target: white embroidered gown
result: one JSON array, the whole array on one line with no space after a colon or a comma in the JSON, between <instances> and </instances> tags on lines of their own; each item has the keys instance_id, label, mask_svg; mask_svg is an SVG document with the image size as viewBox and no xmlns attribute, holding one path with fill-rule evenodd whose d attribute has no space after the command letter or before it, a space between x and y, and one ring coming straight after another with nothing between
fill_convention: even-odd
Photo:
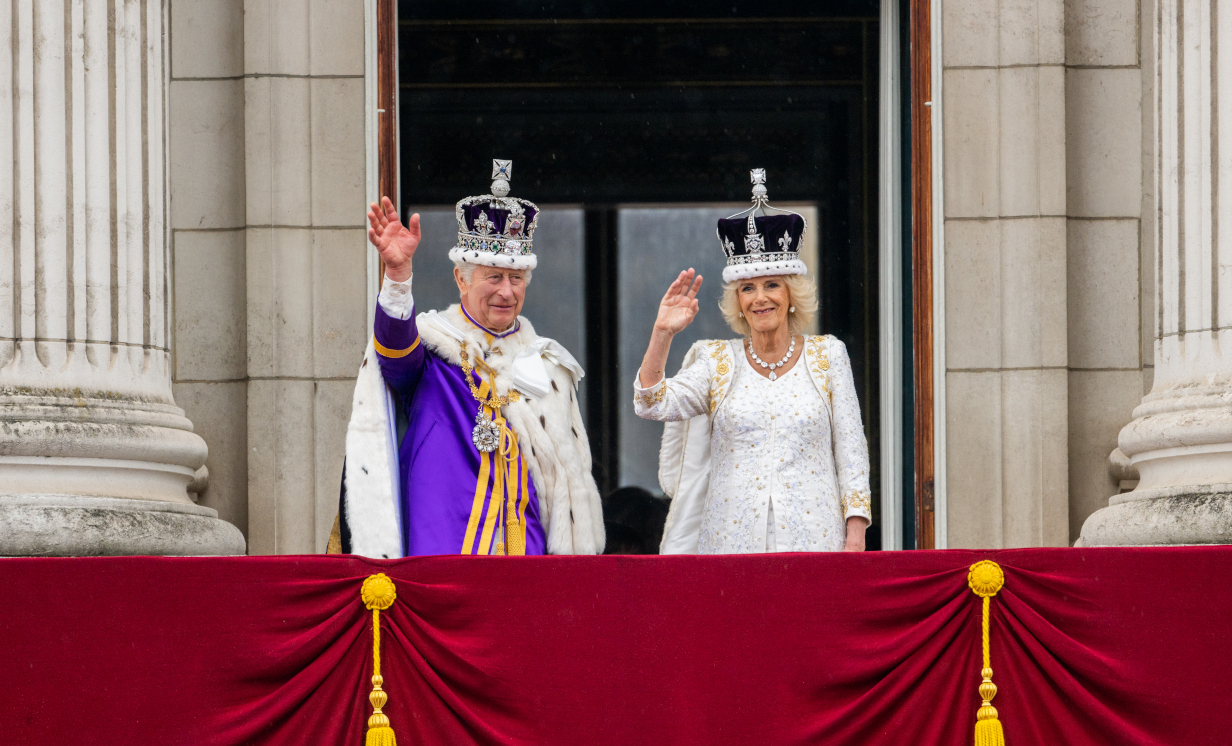
<instances>
[{"instance_id":1,"label":"white embroidered gown","mask_svg":"<svg viewBox=\"0 0 1232 746\"><path fill-rule=\"evenodd\" d=\"M730 343L730 384L716 397L711 388L724 388L712 355L703 355L676 376L646 390L635 385L635 408L640 417L662 421L676 421L711 413L711 450L710 477L698 542L699 553L747 553L795 551L839 551L845 546L845 520L853 515L870 519L867 447L849 363L843 344L833 337L815 338L791 369L773 381L757 373L745 357L740 341ZM809 364L821 378L810 378Z\"/></svg>"}]
</instances>

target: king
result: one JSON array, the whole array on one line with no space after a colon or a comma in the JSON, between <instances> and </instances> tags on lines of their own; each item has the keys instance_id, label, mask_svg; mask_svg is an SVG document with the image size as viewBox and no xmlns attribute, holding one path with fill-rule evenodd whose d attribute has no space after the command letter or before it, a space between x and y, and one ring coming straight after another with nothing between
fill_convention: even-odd
<instances>
[{"instance_id":1,"label":"king","mask_svg":"<svg viewBox=\"0 0 1232 746\"><path fill-rule=\"evenodd\" d=\"M384 261L385 275L375 311L374 334L359 372L347 440L338 535L341 551L375 557L452 554L474 555L601 554L605 541L600 498L591 473L591 458L575 389L584 372L570 353L554 340L536 335L529 321L519 315L537 261L532 242L540 211L533 203L508 196L513 163L495 159L490 194L462 199L456 206L458 240L449 253L461 301L444 310L416 314L411 289L413 258L421 238L419 214L403 223L388 197L370 205L368 237Z\"/></svg>"}]
</instances>

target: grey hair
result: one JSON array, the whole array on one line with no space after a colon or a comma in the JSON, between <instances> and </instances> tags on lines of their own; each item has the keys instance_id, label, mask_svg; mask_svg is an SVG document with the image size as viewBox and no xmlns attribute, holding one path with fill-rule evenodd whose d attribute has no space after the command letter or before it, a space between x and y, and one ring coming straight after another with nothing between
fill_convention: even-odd
<instances>
[{"instance_id":1,"label":"grey hair","mask_svg":"<svg viewBox=\"0 0 1232 746\"><path fill-rule=\"evenodd\" d=\"M478 265L469 262L459 261L453 261L454 265L460 272L463 282L470 286L473 278L474 271ZM524 276L525 284L530 285L534 270L524 270Z\"/></svg>"},{"instance_id":2,"label":"grey hair","mask_svg":"<svg viewBox=\"0 0 1232 746\"><path fill-rule=\"evenodd\" d=\"M815 283L806 275L781 275L780 278L788 289L789 305L795 307L795 312L788 315L789 331L794 335L803 333L809 329L818 308L818 295ZM725 283L719 306L726 322L737 333L745 337L750 336L751 328L747 320L740 315L741 311L738 295L738 287L747 280Z\"/></svg>"}]
</instances>

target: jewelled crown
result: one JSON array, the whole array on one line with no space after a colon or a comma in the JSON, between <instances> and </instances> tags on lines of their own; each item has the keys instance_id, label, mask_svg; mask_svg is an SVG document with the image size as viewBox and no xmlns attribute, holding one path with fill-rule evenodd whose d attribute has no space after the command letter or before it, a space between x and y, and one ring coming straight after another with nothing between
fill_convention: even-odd
<instances>
[{"instance_id":1,"label":"jewelled crown","mask_svg":"<svg viewBox=\"0 0 1232 746\"><path fill-rule=\"evenodd\" d=\"M450 260L496 267L525 270L533 270L538 262L533 250L533 236L539 214L538 208L529 201L508 197L512 172L512 160L493 159L491 193L462 199L456 205L456 217L459 231L457 245L449 251Z\"/></svg>"},{"instance_id":2,"label":"jewelled crown","mask_svg":"<svg viewBox=\"0 0 1232 746\"><path fill-rule=\"evenodd\" d=\"M772 207L768 201L765 170L759 168L751 171L753 205L744 211L718 221L716 232L727 258L727 265L723 272L724 282L732 282L758 276L796 274L807 275L807 268L798 255L801 239L807 228L806 220L797 213ZM763 215L756 215L759 208Z\"/></svg>"}]
</instances>

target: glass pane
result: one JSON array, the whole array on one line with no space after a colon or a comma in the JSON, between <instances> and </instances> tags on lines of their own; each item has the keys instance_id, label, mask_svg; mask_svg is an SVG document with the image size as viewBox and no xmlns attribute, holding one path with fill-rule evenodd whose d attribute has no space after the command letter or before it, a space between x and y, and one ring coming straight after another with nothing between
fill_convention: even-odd
<instances>
[{"instance_id":1,"label":"glass pane","mask_svg":"<svg viewBox=\"0 0 1232 746\"><path fill-rule=\"evenodd\" d=\"M619 354L620 382L622 387L619 425L621 486L639 486L662 495L657 476L659 447L664 425L635 416L631 386L642 361L662 295L681 270L693 267L704 277L699 299L699 312L693 323L674 339L667 365L668 376L677 373L690 346L700 339L732 339L737 335L725 322L718 308L723 286L722 273L726 261L715 233L716 221L744 209L746 205L714 205L683 207L631 207L618 210L618 246L620 315ZM804 216L809 225L799 250L815 281L818 262L818 231L816 206L790 206Z\"/></svg>"}]
</instances>

